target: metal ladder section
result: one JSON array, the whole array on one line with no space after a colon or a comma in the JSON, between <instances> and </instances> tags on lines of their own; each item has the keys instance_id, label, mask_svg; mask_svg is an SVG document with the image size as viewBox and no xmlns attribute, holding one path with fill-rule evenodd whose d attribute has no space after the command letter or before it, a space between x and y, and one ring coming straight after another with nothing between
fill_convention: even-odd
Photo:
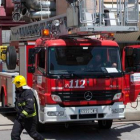
<instances>
[{"instance_id":1,"label":"metal ladder section","mask_svg":"<svg viewBox=\"0 0 140 140\"><path fill-rule=\"evenodd\" d=\"M138 0L85 0L80 0L79 3L80 22L82 24L80 30L81 31L92 31L97 32L101 31L101 32L105 31L124 32L138 31L138 29L137 25L139 21L139 4ZM107 1L109 2L107 3L106 1Z\"/></svg>"},{"instance_id":2,"label":"metal ladder section","mask_svg":"<svg viewBox=\"0 0 140 140\"><path fill-rule=\"evenodd\" d=\"M54 17L44 20L28 24L16 27L11 28L11 32L10 39L12 41L30 41L35 40L40 37L42 36L42 30L45 29L49 29L50 33L55 37L57 37L63 35L68 35L68 30L66 26L67 26L66 23L66 14L65 14L58 16Z\"/></svg>"},{"instance_id":3,"label":"metal ladder section","mask_svg":"<svg viewBox=\"0 0 140 140\"><path fill-rule=\"evenodd\" d=\"M35 40L39 37L41 37L41 33L43 29L49 29L52 35L56 37L66 35L64 36L71 35L90 35L102 33L113 32L133 32L138 31L139 13L139 5L138 0L108 0L110 2L108 3L104 2L107 0L76 0L74 2L70 4L69 8L67 10L67 14L65 14L40 21L16 27L11 28L11 41L20 41L31 40Z\"/></svg>"}]
</instances>

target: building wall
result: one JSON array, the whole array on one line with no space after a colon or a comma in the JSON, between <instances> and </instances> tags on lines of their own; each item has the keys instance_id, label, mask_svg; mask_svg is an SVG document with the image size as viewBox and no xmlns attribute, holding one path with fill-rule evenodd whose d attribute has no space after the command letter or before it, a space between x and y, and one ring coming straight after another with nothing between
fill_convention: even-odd
<instances>
[{"instance_id":1,"label":"building wall","mask_svg":"<svg viewBox=\"0 0 140 140\"><path fill-rule=\"evenodd\" d=\"M58 15L66 13L66 10L68 6L68 2L67 4L66 0L56 0L56 14Z\"/></svg>"},{"instance_id":2,"label":"building wall","mask_svg":"<svg viewBox=\"0 0 140 140\"><path fill-rule=\"evenodd\" d=\"M139 39L138 41L138 39L140 35L140 22L138 23L139 31L138 32L126 33L118 33L114 35L116 36L114 36L116 41L121 43L125 43L128 42L126 43L133 42L140 41ZM140 18L140 17L139 16L139 18Z\"/></svg>"},{"instance_id":3,"label":"building wall","mask_svg":"<svg viewBox=\"0 0 140 140\"><path fill-rule=\"evenodd\" d=\"M2 33L2 43L4 44L8 44L10 40L10 30L3 30Z\"/></svg>"},{"instance_id":4,"label":"building wall","mask_svg":"<svg viewBox=\"0 0 140 140\"><path fill-rule=\"evenodd\" d=\"M112 3L112 0L104 0L104 2ZM113 2L117 2L117 0L113 0ZM138 0L139 1L140 3L140 0ZM130 0L132 1L134 0Z\"/></svg>"}]
</instances>

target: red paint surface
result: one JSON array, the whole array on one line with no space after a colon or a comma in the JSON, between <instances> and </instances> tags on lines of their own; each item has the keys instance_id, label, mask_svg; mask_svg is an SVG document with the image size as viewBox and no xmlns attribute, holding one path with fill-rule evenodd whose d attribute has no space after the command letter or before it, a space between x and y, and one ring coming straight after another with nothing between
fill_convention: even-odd
<instances>
[{"instance_id":1,"label":"red paint surface","mask_svg":"<svg viewBox=\"0 0 140 140\"><path fill-rule=\"evenodd\" d=\"M5 100L5 104L6 106L8 101L6 100L8 100L7 97L7 93L5 85L2 85L3 90L4 89Z\"/></svg>"},{"instance_id":2,"label":"red paint surface","mask_svg":"<svg viewBox=\"0 0 140 140\"><path fill-rule=\"evenodd\" d=\"M124 97L125 99L124 103L127 104L127 103L136 101L138 94L139 96L140 90L140 82L131 82L130 76L132 75L130 74L139 73L140 73L140 72L135 72L131 71L133 72L126 73L123 78L123 92L125 96ZM124 51L126 47L125 48L124 46L122 57L123 55L122 60L122 66L124 72L125 70L125 51ZM134 49L135 48L140 48L140 45L133 45L129 46L126 46L132 48Z\"/></svg>"},{"instance_id":3,"label":"red paint surface","mask_svg":"<svg viewBox=\"0 0 140 140\"><path fill-rule=\"evenodd\" d=\"M13 0L5 0L4 7L5 8L6 16L12 16L12 12L14 9L14 5L12 1Z\"/></svg>"},{"instance_id":4,"label":"red paint surface","mask_svg":"<svg viewBox=\"0 0 140 140\"><path fill-rule=\"evenodd\" d=\"M0 6L0 16L6 16L5 10L3 6Z\"/></svg>"},{"instance_id":5,"label":"red paint surface","mask_svg":"<svg viewBox=\"0 0 140 140\"><path fill-rule=\"evenodd\" d=\"M91 39L93 40L89 39L78 39L80 40L72 39L68 39L62 40L64 39L58 39L52 40L39 38L39 39L36 40L36 46L41 46L48 47L53 46L57 47L58 46L116 46L117 48L118 44L114 41L109 40L105 40Z\"/></svg>"}]
</instances>

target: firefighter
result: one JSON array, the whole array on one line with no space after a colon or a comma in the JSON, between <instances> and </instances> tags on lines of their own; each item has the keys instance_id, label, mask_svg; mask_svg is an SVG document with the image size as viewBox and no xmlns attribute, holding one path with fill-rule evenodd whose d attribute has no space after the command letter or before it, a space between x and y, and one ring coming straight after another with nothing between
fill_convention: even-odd
<instances>
[{"instance_id":1,"label":"firefighter","mask_svg":"<svg viewBox=\"0 0 140 140\"><path fill-rule=\"evenodd\" d=\"M45 138L36 131L37 118L36 113L37 113L36 110L34 98L33 92L30 87L28 87L26 83L26 79L21 75L19 75L14 78L13 83L15 84L16 90L16 98L15 105L17 113L17 116L14 122L13 128L11 134L11 139L14 140L21 140L20 136L24 128L26 130L31 137L35 140L46 140Z\"/></svg>"},{"instance_id":2,"label":"firefighter","mask_svg":"<svg viewBox=\"0 0 140 140\"><path fill-rule=\"evenodd\" d=\"M95 56L95 60L92 62L93 63L89 65L89 69L99 71L101 70L102 63L102 59L100 54L96 54Z\"/></svg>"}]
</instances>

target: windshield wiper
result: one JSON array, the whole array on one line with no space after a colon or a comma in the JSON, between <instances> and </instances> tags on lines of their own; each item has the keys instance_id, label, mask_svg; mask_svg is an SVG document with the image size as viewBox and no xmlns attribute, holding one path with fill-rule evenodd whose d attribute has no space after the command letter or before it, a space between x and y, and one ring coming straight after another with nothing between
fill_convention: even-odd
<instances>
[{"instance_id":1,"label":"windshield wiper","mask_svg":"<svg viewBox=\"0 0 140 140\"><path fill-rule=\"evenodd\" d=\"M80 75L79 75L74 72L72 73L71 71L71 76L74 77L80 77Z\"/></svg>"},{"instance_id":2,"label":"windshield wiper","mask_svg":"<svg viewBox=\"0 0 140 140\"><path fill-rule=\"evenodd\" d=\"M97 78L114 78L114 75L108 73L104 75L98 75Z\"/></svg>"},{"instance_id":3,"label":"windshield wiper","mask_svg":"<svg viewBox=\"0 0 140 140\"><path fill-rule=\"evenodd\" d=\"M57 76L61 79L62 78L70 79L71 77L71 75L69 74L62 74Z\"/></svg>"},{"instance_id":4,"label":"windshield wiper","mask_svg":"<svg viewBox=\"0 0 140 140\"><path fill-rule=\"evenodd\" d=\"M104 73L104 71L83 71L86 72L94 72L92 73L96 72L94 73L99 73L99 75L96 75L97 78L114 78L114 75L113 75L109 73ZM103 74L100 74L101 72Z\"/></svg>"},{"instance_id":5,"label":"windshield wiper","mask_svg":"<svg viewBox=\"0 0 140 140\"><path fill-rule=\"evenodd\" d=\"M90 71L82 71L85 72L97 72L95 73L99 72L99 73L104 71L94 71L88 70Z\"/></svg>"},{"instance_id":6,"label":"windshield wiper","mask_svg":"<svg viewBox=\"0 0 140 140\"><path fill-rule=\"evenodd\" d=\"M58 73L58 77L63 78L68 78L77 77L81 77L74 72L68 71L62 71ZM62 73L62 74L61 75L61 73Z\"/></svg>"}]
</instances>

